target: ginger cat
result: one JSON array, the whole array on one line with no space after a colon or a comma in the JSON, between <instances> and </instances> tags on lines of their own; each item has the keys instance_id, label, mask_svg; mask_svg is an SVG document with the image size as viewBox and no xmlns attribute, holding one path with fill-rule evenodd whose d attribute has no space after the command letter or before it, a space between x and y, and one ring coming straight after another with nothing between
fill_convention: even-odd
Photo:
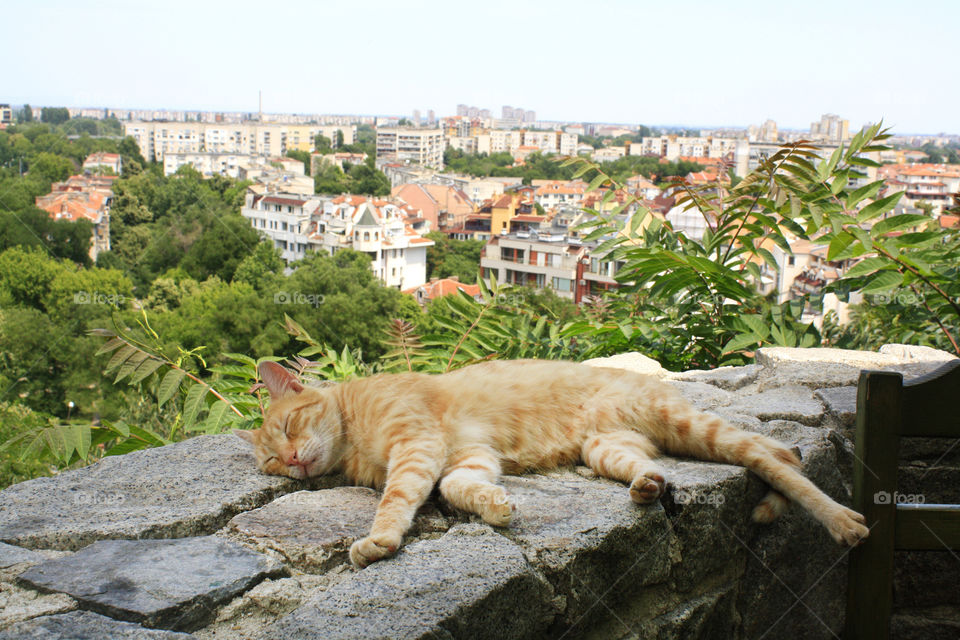
<instances>
[{"instance_id":1,"label":"ginger cat","mask_svg":"<svg viewBox=\"0 0 960 640\"><path fill-rule=\"evenodd\" d=\"M304 387L292 373L272 361L260 365L260 374L272 398L261 429L234 432L253 445L258 467L265 473L299 478L343 471L353 483L384 489L370 533L352 545L349 558L359 568L396 553L415 514L438 482L441 495L455 507L478 514L492 526L508 526L514 510L503 488L497 484L498 476L583 462L600 475L630 484L630 498L639 505L656 501L665 489L664 473L654 460L659 452L745 466L774 488L753 511L754 521L771 522L788 506L786 497L800 504L825 526L837 542L855 546L870 533L861 515L833 501L798 471L800 460L785 445L759 434L743 431L712 415L696 411L671 386L647 375L568 362L526 360L484 362L441 375L411 373L378 375L323 387Z\"/></svg>"}]
</instances>

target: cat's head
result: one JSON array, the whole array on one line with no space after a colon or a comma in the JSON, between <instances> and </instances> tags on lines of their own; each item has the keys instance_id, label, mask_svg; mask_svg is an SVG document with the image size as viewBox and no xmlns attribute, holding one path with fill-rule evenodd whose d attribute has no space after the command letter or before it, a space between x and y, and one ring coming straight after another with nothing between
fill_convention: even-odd
<instances>
[{"instance_id":1,"label":"cat's head","mask_svg":"<svg viewBox=\"0 0 960 640\"><path fill-rule=\"evenodd\" d=\"M236 435L253 445L258 468L265 473L301 479L328 473L339 461L343 438L340 412L333 388L304 387L291 372L274 362L263 362L259 367L259 373L270 394L270 402L261 427L254 430L234 430Z\"/></svg>"}]
</instances>

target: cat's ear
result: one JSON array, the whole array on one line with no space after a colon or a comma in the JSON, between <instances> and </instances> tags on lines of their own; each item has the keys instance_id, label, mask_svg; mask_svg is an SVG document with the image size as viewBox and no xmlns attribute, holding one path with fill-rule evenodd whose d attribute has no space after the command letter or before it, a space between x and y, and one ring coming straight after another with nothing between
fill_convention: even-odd
<instances>
[{"instance_id":1,"label":"cat's ear","mask_svg":"<svg viewBox=\"0 0 960 640\"><path fill-rule=\"evenodd\" d=\"M233 434L252 445L256 445L256 436L260 429L253 430L249 430L233 429Z\"/></svg>"},{"instance_id":2,"label":"cat's ear","mask_svg":"<svg viewBox=\"0 0 960 640\"><path fill-rule=\"evenodd\" d=\"M260 364L258 368L259 374L264 383L267 387L270 394L271 398L275 399L283 396L289 393L300 393L303 389L303 385L299 382L294 374L277 363L270 361L265 361Z\"/></svg>"}]
</instances>

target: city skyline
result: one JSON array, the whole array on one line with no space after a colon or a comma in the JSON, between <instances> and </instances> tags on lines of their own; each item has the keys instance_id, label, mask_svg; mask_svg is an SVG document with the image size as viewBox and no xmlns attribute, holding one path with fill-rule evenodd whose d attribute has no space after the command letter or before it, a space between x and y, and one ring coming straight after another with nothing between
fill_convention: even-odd
<instances>
[{"instance_id":1,"label":"city skyline","mask_svg":"<svg viewBox=\"0 0 960 640\"><path fill-rule=\"evenodd\" d=\"M248 1L218 6L187 4L66 3L59 0L9 7L10 22L44 29L42 48L29 28L9 34L11 49L25 53L5 70L3 103L59 106L257 112L260 89L265 113L313 113L409 116L414 110L452 116L460 102L499 112L502 105L521 105L545 121L640 123L653 126L744 127L772 118L784 129L805 129L825 111L843 115L854 129L881 118L899 134L960 133L960 115L952 109L960 92L938 60L951 60L949 26L960 18L960 6L939 0L908 10L893 2L806 3L801 9L743 0L732 6L693 1L682 16L661 5L644 2L601 2L585 10L569 1L537 6L493 1L468 13L431 0L396 5L370 1L356 5L289 3L271 13ZM254 30L226 29L238 19L253 19ZM584 15L598 17L596 28Z\"/></svg>"}]
</instances>

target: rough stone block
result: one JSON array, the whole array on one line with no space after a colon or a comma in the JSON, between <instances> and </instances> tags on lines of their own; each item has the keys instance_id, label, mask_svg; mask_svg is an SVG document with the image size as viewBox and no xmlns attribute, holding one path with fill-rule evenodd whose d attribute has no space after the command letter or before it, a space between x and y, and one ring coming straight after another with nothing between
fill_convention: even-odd
<instances>
[{"instance_id":1,"label":"rough stone block","mask_svg":"<svg viewBox=\"0 0 960 640\"><path fill-rule=\"evenodd\" d=\"M76 602L71 598L63 594L40 594L35 591L27 589L5 582L0 582L0 628L19 622L40 616L70 611L76 608Z\"/></svg>"},{"instance_id":2,"label":"rough stone block","mask_svg":"<svg viewBox=\"0 0 960 640\"><path fill-rule=\"evenodd\" d=\"M736 394L703 382L683 381L669 381L672 386L678 390L683 397L695 407L702 411L708 411L727 406L736 399Z\"/></svg>"},{"instance_id":3,"label":"rough stone block","mask_svg":"<svg viewBox=\"0 0 960 640\"><path fill-rule=\"evenodd\" d=\"M776 420L786 420L798 422L811 426L819 425L824 413L824 405L815 398L811 389L800 386L791 386L740 396L736 399L736 409L738 413L754 416L763 421Z\"/></svg>"},{"instance_id":4,"label":"rough stone block","mask_svg":"<svg viewBox=\"0 0 960 640\"><path fill-rule=\"evenodd\" d=\"M285 495L258 509L239 514L230 521L227 529L242 540L263 548L279 552L290 564L304 571L323 571L339 563L348 562L349 549L354 541L368 534L381 494L366 487L340 487L318 491L303 491ZM443 531L450 525L433 504L429 503L422 508L411 530L411 534Z\"/></svg>"},{"instance_id":5,"label":"rough stone block","mask_svg":"<svg viewBox=\"0 0 960 640\"><path fill-rule=\"evenodd\" d=\"M856 414L857 386L844 386L833 388L821 389L815 392L816 398L823 402L828 416L833 419L835 426L848 430L855 426Z\"/></svg>"},{"instance_id":6,"label":"rough stone block","mask_svg":"<svg viewBox=\"0 0 960 640\"><path fill-rule=\"evenodd\" d=\"M335 640L340 639L487 638L497 640L535 636L552 618L549 586L531 570L519 548L487 526L470 523L457 525L439 539L421 541L404 547L394 558L376 563L347 577L265 630L259 638L285 640L289 638Z\"/></svg>"},{"instance_id":7,"label":"rough stone block","mask_svg":"<svg viewBox=\"0 0 960 640\"><path fill-rule=\"evenodd\" d=\"M189 640L191 635L163 630L146 629L137 624L119 621L86 611L76 611L68 613L38 617L12 626L0 632L0 640Z\"/></svg>"},{"instance_id":8,"label":"rough stone block","mask_svg":"<svg viewBox=\"0 0 960 640\"><path fill-rule=\"evenodd\" d=\"M738 367L730 366L709 370L694 370L678 373L671 373L667 378L673 380L706 383L728 391L734 391L755 382L762 369L759 365L749 365Z\"/></svg>"},{"instance_id":9,"label":"rough stone block","mask_svg":"<svg viewBox=\"0 0 960 640\"><path fill-rule=\"evenodd\" d=\"M236 513L265 504L280 494L304 488L304 483L284 477L264 475L257 470L250 446L231 434L198 437L170 445L107 458L91 466L17 484L0 492L0 540L26 547L75 550L101 539L120 538L169 538L211 533L224 525ZM336 483L336 478L324 478L313 481L325 486Z\"/></svg>"},{"instance_id":10,"label":"rough stone block","mask_svg":"<svg viewBox=\"0 0 960 640\"><path fill-rule=\"evenodd\" d=\"M0 569L5 569L20 564L36 564L42 562L47 559L42 554L17 546L0 543Z\"/></svg>"},{"instance_id":11,"label":"rough stone block","mask_svg":"<svg viewBox=\"0 0 960 640\"><path fill-rule=\"evenodd\" d=\"M41 590L66 593L80 602L83 607L120 619L140 623L146 626L182 630L193 630L213 618L216 606L245 591L266 577L282 574L281 566L237 544L212 536L169 540L111 540L98 542L70 556L46 562L32 568L20 576L20 582Z\"/></svg>"},{"instance_id":12,"label":"rough stone block","mask_svg":"<svg viewBox=\"0 0 960 640\"><path fill-rule=\"evenodd\" d=\"M592 366L622 369L661 378L668 376L670 372L662 367L659 362L655 360L636 352L629 352L607 357L586 360L582 363Z\"/></svg>"}]
</instances>

